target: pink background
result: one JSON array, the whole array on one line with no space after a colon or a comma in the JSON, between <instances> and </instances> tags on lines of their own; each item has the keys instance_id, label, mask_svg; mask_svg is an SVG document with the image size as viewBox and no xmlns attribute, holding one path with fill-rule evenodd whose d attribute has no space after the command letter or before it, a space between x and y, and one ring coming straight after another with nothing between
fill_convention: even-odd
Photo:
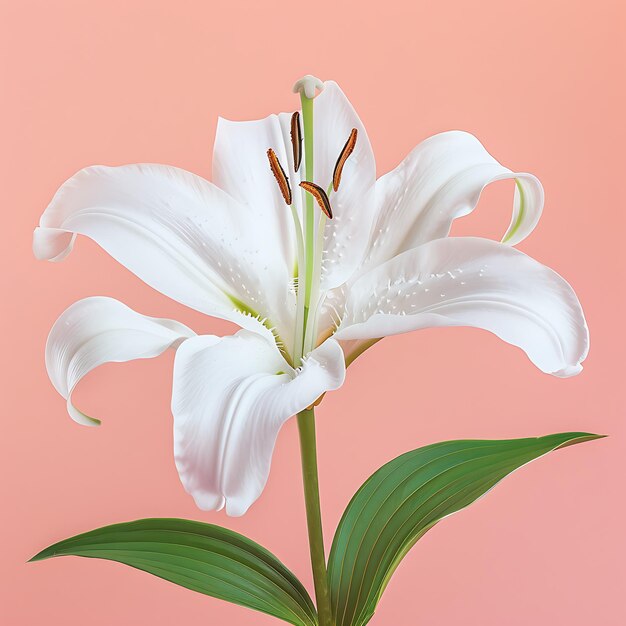
<instances>
[{"instance_id":1,"label":"pink background","mask_svg":"<svg viewBox=\"0 0 626 626\"><path fill-rule=\"evenodd\" d=\"M523 354L486 333L467 329L425 331L383 341L351 367L346 385L323 402L318 423L325 528L328 544L345 504L362 481L382 463L411 448L452 437L505 438L579 429L611 434L608 439L561 451L520 471L469 510L442 523L419 543L395 574L371 625L624 625L624 410L623 388L624 252L623 151L625 132L623 3L617 0L434 2L278 2L2 0L0 4L2 183L4 230L2 285L4 416L0 438L2 557L0 561L0 623L13 625L52 624L250 625L275 623L271 618L187 591L117 564L68 558L27 565L25 560L51 542L104 524L150 516L190 517L229 526L268 546L310 585L295 423L290 422L281 434L268 487L262 498L242 520L198 511L182 489L173 464L170 404L172 353L155 360L103 367L83 381L76 402L103 419L102 429L84 429L70 421L44 370L43 347L50 325L67 305L86 295L112 295L146 314L174 317L203 332L229 333L232 327L184 309L145 286L85 239L61 266L34 261L30 251L31 231L57 186L77 169L93 163L165 162L208 176L217 115L243 120L297 107L290 85L305 72L339 81L369 128L380 175L392 167L423 137L452 128L470 130L507 166L536 173L545 184L547 200L543 221L521 248L560 272L574 285L585 307L593 345L582 376L568 380L554 379L535 370ZM455 227L455 232L499 236L509 221L511 187L504 183L487 191L477 212Z\"/></svg>"}]
</instances>

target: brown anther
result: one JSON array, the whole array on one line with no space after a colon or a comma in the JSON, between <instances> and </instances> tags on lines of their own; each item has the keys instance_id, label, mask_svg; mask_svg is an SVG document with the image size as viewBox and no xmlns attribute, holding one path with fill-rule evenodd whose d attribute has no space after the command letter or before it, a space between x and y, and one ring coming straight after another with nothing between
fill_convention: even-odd
<instances>
[{"instance_id":1,"label":"brown anther","mask_svg":"<svg viewBox=\"0 0 626 626\"><path fill-rule=\"evenodd\" d=\"M333 174L333 189L336 193L339 187L343 168L347 160L354 150L356 144L358 132L356 128L353 128L348 139L345 144L337 160Z\"/></svg>"},{"instance_id":2,"label":"brown anther","mask_svg":"<svg viewBox=\"0 0 626 626\"><path fill-rule=\"evenodd\" d=\"M291 120L291 139L293 151L294 169L297 172L300 166L302 158L302 136L300 122L300 113L297 111L293 113Z\"/></svg>"},{"instance_id":3,"label":"brown anther","mask_svg":"<svg viewBox=\"0 0 626 626\"><path fill-rule=\"evenodd\" d=\"M271 170L277 182L282 195L287 205L291 205L292 201L292 194L288 179L274 151L270 148L267 152L267 154Z\"/></svg>"},{"instance_id":4,"label":"brown anther","mask_svg":"<svg viewBox=\"0 0 626 626\"><path fill-rule=\"evenodd\" d=\"M299 186L312 195L316 200L320 208L329 219L333 219L332 211L329 199L325 191L319 186L314 183L306 181L302 181Z\"/></svg>"}]
</instances>

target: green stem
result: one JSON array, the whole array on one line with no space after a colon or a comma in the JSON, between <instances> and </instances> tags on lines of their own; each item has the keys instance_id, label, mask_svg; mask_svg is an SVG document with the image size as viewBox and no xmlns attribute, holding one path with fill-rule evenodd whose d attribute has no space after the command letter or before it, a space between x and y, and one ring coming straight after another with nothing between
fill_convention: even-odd
<instances>
[{"instance_id":1,"label":"green stem","mask_svg":"<svg viewBox=\"0 0 626 626\"><path fill-rule=\"evenodd\" d=\"M319 626L332 626L332 618L324 546L321 516L317 462L315 423L314 408L302 410L297 417L300 439L301 458L309 543L319 623Z\"/></svg>"}]
</instances>

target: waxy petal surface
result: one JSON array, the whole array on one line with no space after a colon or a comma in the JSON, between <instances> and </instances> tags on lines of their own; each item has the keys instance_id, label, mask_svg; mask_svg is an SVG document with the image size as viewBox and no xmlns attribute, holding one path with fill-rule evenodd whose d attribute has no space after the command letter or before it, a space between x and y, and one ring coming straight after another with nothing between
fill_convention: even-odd
<instances>
[{"instance_id":1,"label":"waxy petal surface","mask_svg":"<svg viewBox=\"0 0 626 626\"><path fill-rule=\"evenodd\" d=\"M260 217L213 184L189 172L164 165L141 164L116 167L94 166L80 171L61 187L44 213L34 235L33 250L38 258L59 261L72 249L76 233L90 237L119 262L152 287L177 301L207 314L229 320L253 330L258 327L255 319L241 315L242 310L265 319L285 333L291 330L295 299L290 291L287 273L282 256L278 254L273 240L267 240L264 233L267 226L259 222Z\"/></svg>"},{"instance_id":2,"label":"waxy petal surface","mask_svg":"<svg viewBox=\"0 0 626 626\"><path fill-rule=\"evenodd\" d=\"M295 237L292 217L269 166L267 152L271 147L288 177L293 196L299 181L294 179L292 150L288 132L289 118L287 114L269 116L263 119L250 121L233 121L222 118L218 119L213 157L213 182L246 207L247 222L242 222L241 227L248 235L256 238L268 257L274 270L287 281L291 278L296 260Z\"/></svg>"},{"instance_id":3,"label":"waxy petal surface","mask_svg":"<svg viewBox=\"0 0 626 626\"><path fill-rule=\"evenodd\" d=\"M117 300L106 297L90 297L77 302L63 312L50 331L46 347L46 367L51 381L56 389L67 401L67 410L72 419L84 425L97 425L100 421L90 417L75 407L71 398L73 390L83 377L99 365L112 362L121 362L158 356L170 347L175 347L182 341L196 334L182 324L172 320L152 318L139 314Z\"/></svg>"},{"instance_id":4,"label":"waxy petal surface","mask_svg":"<svg viewBox=\"0 0 626 626\"><path fill-rule=\"evenodd\" d=\"M337 388L343 383L345 372L343 353L336 341L330 340L311 353L300 370L294 371L283 359L269 333L265 336L243 330L229 337L202 336L186 341L176 353L172 407L174 418L174 439L176 464L184 487L193 496L198 507L205 510L226 508L227 514L241 516L260 495L268 478L273 450L280 428L288 418L310 405L324 392Z\"/></svg>"},{"instance_id":5,"label":"waxy petal surface","mask_svg":"<svg viewBox=\"0 0 626 626\"><path fill-rule=\"evenodd\" d=\"M453 220L473 211L484 188L491 183L500 180L516 178L512 220L503 241L510 245L517 244L532 232L541 215L544 197L543 189L537 178L530 174L514 172L502 165L490 155L476 137L466 132L450 131L430 137L421 143L393 170L380 178L376 184L376 216L364 264L365 268L371 268L425 242L448 236Z\"/></svg>"},{"instance_id":6,"label":"waxy petal surface","mask_svg":"<svg viewBox=\"0 0 626 626\"><path fill-rule=\"evenodd\" d=\"M326 220L324 234L325 242L322 260L321 286L322 292L335 287L347 280L357 267L366 248L374 216L374 189L376 173L374 154L364 126L351 104L336 83L327 81L323 92L314 99L314 131L315 141L314 164L314 182L326 190L332 182L335 165L353 128L357 129L358 135L354 150L344 165L339 190L330 195L333 216L333 220Z\"/></svg>"},{"instance_id":7,"label":"waxy petal surface","mask_svg":"<svg viewBox=\"0 0 626 626\"><path fill-rule=\"evenodd\" d=\"M489 240L477 238L445 238L430 242L402 254L364 275L354 284L347 297L346 311L335 338L345 340L377 338L429 327L448 326L470 326L490 331L505 341L521 348L538 368L545 372L564 377L579 373L588 350L589 340L587 326L579 301L569 284L555 272L515 249Z\"/></svg>"}]
</instances>

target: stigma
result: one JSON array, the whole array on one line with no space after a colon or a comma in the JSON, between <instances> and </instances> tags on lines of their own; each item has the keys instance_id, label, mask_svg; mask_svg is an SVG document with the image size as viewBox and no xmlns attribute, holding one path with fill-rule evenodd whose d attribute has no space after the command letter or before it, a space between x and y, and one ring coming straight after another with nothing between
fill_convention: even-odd
<instances>
[{"instance_id":1,"label":"stigma","mask_svg":"<svg viewBox=\"0 0 626 626\"><path fill-rule=\"evenodd\" d=\"M324 87L324 83L318 78L309 74L296 81L293 87L293 92L302 94L309 99L313 99L316 94L316 90L323 91Z\"/></svg>"}]
</instances>

